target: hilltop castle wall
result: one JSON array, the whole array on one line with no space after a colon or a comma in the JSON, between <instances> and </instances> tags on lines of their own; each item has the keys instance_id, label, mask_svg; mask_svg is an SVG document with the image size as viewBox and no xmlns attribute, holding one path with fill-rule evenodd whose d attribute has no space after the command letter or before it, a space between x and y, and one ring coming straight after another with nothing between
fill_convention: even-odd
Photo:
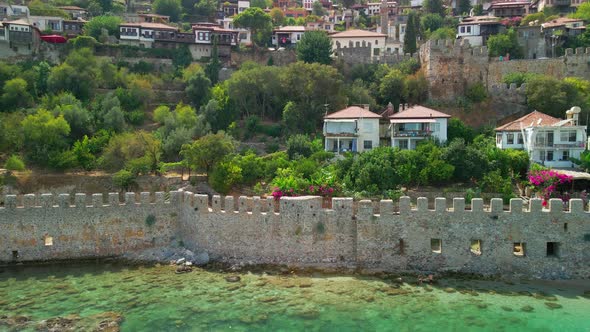
<instances>
[{"instance_id":1,"label":"hilltop castle wall","mask_svg":"<svg viewBox=\"0 0 590 332\"><path fill-rule=\"evenodd\" d=\"M468 87L476 83L482 83L492 93L492 87L502 84L502 79L506 74L516 72L544 74L560 79L572 76L590 79L590 49L579 48L575 50L567 49L564 56L559 58L500 61L496 58L489 58L487 47L473 47L465 40L431 40L422 45L420 49L420 60L430 83L430 98L450 100L463 95Z\"/></svg>"},{"instance_id":2,"label":"hilltop castle wall","mask_svg":"<svg viewBox=\"0 0 590 332\"><path fill-rule=\"evenodd\" d=\"M533 199L525 209L521 199L511 199L509 210L503 210L502 199L492 199L489 208L484 208L483 200L475 198L467 208L463 198L455 198L451 203L442 197L435 200L434 209L429 209L427 198L419 198L413 207L409 197L402 197L398 205L389 200L380 201L377 214L371 201L361 201L355 207L351 198L332 198L332 209L323 209L320 197L283 197L277 210L272 199L226 197L201 195L188 192L172 192L169 200L164 200L164 193L157 193L153 198L147 193L142 193L140 203L135 202L135 194L127 193L125 203L119 203L117 194L109 195L109 204L104 204L102 195L93 195L91 205L85 195L77 195L73 206L65 194L58 197L26 195L21 206L17 207L17 196L6 196L4 208L0 208L0 261L11 261L13 251L18 251L20 261L114 256L139 249L169 245L173 241L180 240L190 249L207 251L212 258L228 262L291 264L301 266L338 266L391 271L453 271L489 274L520 274L528 277L561 278L587 277L590 273L590 211L584 210L581 199L572 199L566 211L560 199L551 199L548 210L543 208L539 199ZM524 243L524 256L514 255L514 243ZM481 253L473 253L470 249L473 240L481 240ZM547 242L555 242L554 255L547 257ZM48 235L53 237L53 246L46 246L43 239ZM441 240L440 251L433 250L432 243Z\"/></svg>"}]
</instances>

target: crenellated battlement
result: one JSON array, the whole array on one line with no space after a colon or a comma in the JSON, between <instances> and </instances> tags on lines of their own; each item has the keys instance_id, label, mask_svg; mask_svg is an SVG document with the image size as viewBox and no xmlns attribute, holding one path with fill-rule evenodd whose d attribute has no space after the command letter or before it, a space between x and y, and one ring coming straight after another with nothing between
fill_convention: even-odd
<instances>
[{"instance_id":1,"label":"crenellated battlement","mask_svg":"<svg viewBox=\"0 0 590 332\"><path fill-rule=\"evenodd\" d=\"M208 252L211 257L221 261L365 268L392 271L455 271L489 274L520 274L531 277L560 278L587 277L590 273L590 259L586 254L590 249L590 212L580 199L572 199L566 205L559 199L551 199L545 208L537 198L525 203L519 198L513 198L507 207L499 197L486 202L481 199L472 199L468 205L464 198L437 198L429 202L427 198L372 201L368 200L355 201L351 198L332 198L328 200L318 196L284 197L277 201L271 198L195 194L186 190L167 193L79 194L5 196L0 212L0 261L22 261L117 256L133 251L181 244L192 250ZM548 243L559 251L548 253ZM473 251L474 242L479 246L478 252Z\"/></svg>"}]
</instances>

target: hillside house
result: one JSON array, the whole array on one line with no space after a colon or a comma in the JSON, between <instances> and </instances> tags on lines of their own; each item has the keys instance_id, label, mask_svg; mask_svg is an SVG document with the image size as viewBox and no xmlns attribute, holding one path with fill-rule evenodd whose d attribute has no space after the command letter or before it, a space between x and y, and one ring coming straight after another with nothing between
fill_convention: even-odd
<instances>
[{"instance_id":1,"label":"hillside house","mask_svg":"<svg viewBox=\"0 0 590 332\"><path fill-rule=\"evenodd\" d=\"M332 42L332 48L335 55L338 47L350 47L351 42L353 47L363 47L363 45L369 46L370 43L372 57L373 56L380 56L383 52L385 48L385 43L387 35L379 33L363 30L348 30L330 35Z\"/></svg>"},{"instance_id":2,"label":"hillside house","mask_svg":"<svg viewBox=\"0 0 590 332\"><path fill-rule=\"evenodd\" d=\"M272 39L272 44L278 47L282 46L286 46L294 44L301 40L302 37L306 30L305 26L283 26L285 27L280 27L273 30Z\"/></svg>"},{"instance_id":3,"label":"hillside house","mask_svg":"<svg viewBox=\"0 0 590 332\"><path fill-rule=\"evenodd\" d=\"M119 41L121 44L138 46L148 48L152 48L156 34L162 34L166 32L178 32L177 28L160 23L150 23L142 22L140 23L122 23L119 28L120 30L120 39Z\"/></svg>"},{"instance_id":4,"label":"hillside house","mask_svg":"<svg viewBox=\"0 0 590 332\"><path fill-rule=\"evenodd\" d=\"M483 46L487 45L487 40L489 36L504 32L506 29L504 25L495 17L487 16L475 16L464 19L459 25L458 23L456 39L465 39L469 41L470 45L475 46Z\"/></svg>"},{"instance_id":5,"label":"hillside house","mask_svg":"<svg viewBox=\"0 0 590 332\"><path fill-rule=\"evenodd\" d=\"M38 28L41 32L50 31L53 33L58 33L58 34L63 32L63 21L64 21L62 17L44 16L30 16L29 21L34 27Z\"/></svg>"},{"instance_id":6,"label":"hillside house","mask_svg":"<svg viewBox=\"0 0 590 332\"><path fill-rule=\"evenodd\" d=\"M504 18L519 17L523 17L530 13L530 1L511 1L502 0L498 1L493 1L488 11L494 16Z\"/></svg>"},{"instance_id":7,"label":"hillside house","mask_svg":"<svg viewBox=\"0 0 590 332\"><path fill-rule=\"evenodd\" d=\"M15 20L21 18L28 18L30 14L29 8L27 6L19 5L15 5L8 3L0 3L0 19L4 20L9 19Z\"/></svg>"},{"instance_id":8,"label":"hillside house","mask_svg":"<svg viewBox=\"0 0 590 332\"><path fill-rule=\"evenodd\" d=\"M523 149L528 152L531 161L550 167L565 168L571 168L575 165L570 161L571 157L579 158L581 153L585 150L587 143L586 126L579 125L580 107L573 107L566 112L566 119L562 120L537 111L528 114L518 119L496 128L496 147L503 149Z\"/></svg>"},{"instance_id":9,"label":"hillside house","mask_svg":"<svg viewBox=\"0 0 590 332\"><path fill-rule=\"evenodd\" d=\"M86 19L87 17L87 10L83 8L76 6L62 6L58 8L66 12L71 17L69 18L75 20L82 19Z\"/></svg>"},{"instance_id":10,"label":"hillside house","mask_svg":"<svg viewBox=\"0 0 590 332\"><path fill-rule=\"evenodd\" d=\"M0 45L1 47L0 52L2 56L23 54L28 55L34 53L39 49L40 41L40 31L25 19L14 20L16 21L0 22Z\"/></svg>"},{"instance_id":11,"label":"hillside house","mask_svg":"<svg viewBox=\"0 0 590 332\"><path fill-rule=\"evenodd\" d=\"M379 125L380 115L370 111L368 105L362 106L350 106L342 110L324 116L323 134L325 138L325 151L331 151L336 153L349 152L361 152L369 150L379 146Z\"/></svg>"},{"instance_id":12,"label":"hillside house","mask_svg":"<svg viewBox=\"0 0 590 332\"><path fill-rule=\"evenodd\" d=\"M400 111L389 116L391 139L391 146L401 149L405 149L414 150L419 142L426 139L433 139L440 142L446 142L447 138L447 133L448 119L452 116L420 105L415 105L404 109L400 107Z\"/></svg>"},{"instance_id":13,"label":"hillside house","mask_svg":"<svg viewBox=\"0 0 590 332\"><path fill-rule=\"evenodd\" d=\"M233 18L229 17L228 17L221 19L217 19L218 24L224 29L227 30L231 30L238 33L238 42L239 44L250 45L252 44L251 36L251 32L249 29L241 28L236 28L233 23Z\"/></svg>"}]
</instances>

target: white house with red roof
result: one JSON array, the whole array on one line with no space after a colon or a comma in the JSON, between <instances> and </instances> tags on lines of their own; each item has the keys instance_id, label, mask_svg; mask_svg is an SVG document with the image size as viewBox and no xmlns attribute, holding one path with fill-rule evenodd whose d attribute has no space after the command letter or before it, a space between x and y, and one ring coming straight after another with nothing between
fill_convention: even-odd
<instances>
[{"instance_id":1,"label":"white house with red roof","mask_svg":"<svg viewBox=\"0 0 590 332\"><path fill-rule=\"evenodd\" d=\"M562 120L537 111L528 114L518 119L496 128L496 144L498 148L505 149L511 148L516 149L523 149L527 151L531 161L550 167L565 168L573 168L574 164L570 161L570 157L579 158L581 153L586 149L588 139L586 130L586 126L579 125L580 107L573 107L566 112L566 119Z\"/></svg>"},{"instance_id":2,"label":"white house with red roof","mask_svg":"<svg viewBox=\"0 0 590 332\"><path fill-rule=\"evenodd\" d=\"M337 153L346 152L361 152L369 150L379 146L379 125L380 115L370 111L367 104L362 106L350 106L342 110L326 115L324 119L323 133L325 138L325 151L332 151Z\"/></svg>"},{"instance_id":3,"label":"white house with red roof","mask_svg":"<svg viewBox=\"0 0 590 332\"><path fill-rule=\"evenodd\" d=\"M178 31L178 28L161 23L139 22L141 23L123 23L119 25L120 33L119 43L123 44L151 48L154 42L156 34L168 32L173 33Z\"/></svg>"},{"instance_id":4,"label":"white house with red roof","mask_svg":"<svg viewBox=\"0 0 590 332\"><path fill-rule=\"evenodd\" d=\"M452 116L420 105L414 105L389 116L390 125L391 141L392 146L401 149L407 149L414 150L419 142L426 139L433 139L444 143L447 139L447 133L448 119Z\"/></svg>"}]
</instances>

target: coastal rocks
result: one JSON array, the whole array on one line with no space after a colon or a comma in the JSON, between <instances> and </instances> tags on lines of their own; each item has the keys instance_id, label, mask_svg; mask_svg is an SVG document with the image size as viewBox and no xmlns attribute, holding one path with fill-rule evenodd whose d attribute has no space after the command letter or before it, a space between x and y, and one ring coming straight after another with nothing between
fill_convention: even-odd
<instances>
[{"instance_id":1,"label":"coastal rocks","mask_svg":"<svg viewBox=\"0 0 590 332\"><path fill-rule=\"evenodd\" d=\"M224 278L227 282L231 282L231 283L235 282L239 282L241 279L241 277L239 276L233 275L231 276L227 276Z\"/></svg>"},{"instance_id":2,"label":"coastal rocks","mask_svg":"<svg viewBox=\"0 0 590 332\"><path fill-rule=\"evenodd\" d=\"M25 328L31 321L29 317L20 315L10 316L4 315L0 315L0 327L5 326L9 328L10 331L12 329L17 330L21 330Z\"/></svg>"},{"instance_id":3,"label":"coastal rocks","mask_svg":"<svg viewBox=\"0 0 590 332\"><path fill-rule=\"evenodd\" d=\"M178 267L177 265L175 272L176 274L180 274L192 272L192 268L190 266L184 265L179 265Z\"/></svg>"},{"instance_id":4,"label":"coastal rocks","mask_svg":"<svg viewBox=\"0 0 590 332\"><path fill-rule=\"evenodd\" d=\"M185 262L190 262L194 265L199 266L207 265L210 261L209 253L205 252L196 253L185 248L150 248L144 250L126 253L123 258L131 261L141 263L148 262L167 263L172 262L179 265Z\"/></svg>"},{"instance_id":5,"label":"coastal rocks","mask_svg":"<svg viewBox=\"0 0 590 332\"><path fill-rule=\"evenodd\" d=\"M81 318L77 315L69 315L65 317L56 317L41 321L36 328L37 331L45 331L49 332L58 331L76 331L76 324Z\"/></svg>"},{"instance_id":6,"label":"coastal rocks","mask_svg":"<svg viewBox=\"0 0 590 332\"><path fill-rule=\"evenodd\" d=\"M562 308L562 305L552 302L545 302L545 306L552 310L558 309Z\"/></svg>"},{"instance_id":7,"label":"coastal rocks","mask_svg":"<svg viewBox=\"0 0 590 332\"><path fill-rule=\"evenodd\" d=\"M534 310L535 309L531 306L527 306L529 305L521 307L521 309L520 310L524 312L533 312Z\"/></svg>"}]
</instances>

